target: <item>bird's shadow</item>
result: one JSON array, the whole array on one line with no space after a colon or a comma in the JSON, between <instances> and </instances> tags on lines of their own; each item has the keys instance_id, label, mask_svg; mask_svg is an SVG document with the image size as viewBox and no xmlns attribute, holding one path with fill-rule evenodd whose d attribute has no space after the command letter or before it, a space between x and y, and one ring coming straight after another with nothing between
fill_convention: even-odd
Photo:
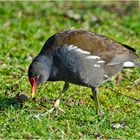
<instances>
[{"instance_id":1,"label":"bird's shadow","mask_svg":"<svg viewBox=\"0 0 140 140\"><path fill-rule=\"evenodd\" d=\"M4 110L12 107L13 108L16 110L17 109L19 109L20 105L20 104L15 98L11 97L0 97L0 111L4 111Z\"/></svg>"}]
</instances>

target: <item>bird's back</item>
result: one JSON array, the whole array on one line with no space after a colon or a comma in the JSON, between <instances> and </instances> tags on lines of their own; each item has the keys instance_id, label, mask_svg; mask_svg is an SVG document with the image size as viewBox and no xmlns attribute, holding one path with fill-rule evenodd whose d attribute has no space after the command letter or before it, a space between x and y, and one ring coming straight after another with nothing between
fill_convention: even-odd
<instances>
[{"instance_id":1,"label":"bird's back","mask_svg":"<svg viewBox=\"0 0 140 140\"><path fill-rule=\"evenodd\" d=\"M101 84L103 80L112 76L120 71L123 67L123 63L127 61L134 61L137 57L137 56L134 49L126 45L117 42L110 38L90 32L81 30L68 30L61 32L57 33L48 39L48 40L43 47L40 53L42 55L46 55L50 53L55 56L54 57L54 63L57 68L59 73L54 79L56 80L57 78L61 80L68 80L73 83L79 84L86 83L86 85L92 86L99 85ZM57 77L59 74L59 78Z\"/></svg>"},{"instance_id":2,"label":"bird's back","mask_svg":"<svg viewBox=\"0 0 140 140\"><path fill-rule=\"evenodd\" d=\"M65 44L73 45L77 46L81 49L85 51L89 51L91 54L99 56L107 62L105 63L109 63L117 56L122 56L127 57L128 60L133 60L137 58L137 56L134 49L126 45L124 45L113 40L113 39L106 37L102 35L95 34L95 33L83 30L67 30L65 31L64 31L57 33L50 37L44 45L40 53L47 53L47 51L51 50L55 51L61 47Z\"/></svg>"}]
</instances>

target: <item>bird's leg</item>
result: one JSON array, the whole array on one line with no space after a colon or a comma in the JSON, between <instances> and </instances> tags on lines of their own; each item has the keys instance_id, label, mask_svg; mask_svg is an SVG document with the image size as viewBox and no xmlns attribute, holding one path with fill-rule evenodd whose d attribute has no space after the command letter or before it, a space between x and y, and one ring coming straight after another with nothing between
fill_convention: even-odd
<instances>
[{"instance_id":1,"label":"bird's leg","mask_svg":"<svg viewBox=\"0 0 140 140\"><path fill-rule=\"evenodd\" d=\"M61 93L59 97L55 102L53 107L45 113L41 115L43 115L43 116L51 113L57 109L57 108L63 112L65 113L65 111L61 108L59 107L60 101L60 100L65 92L67 91L69 87L69 83L67 82L65 82L63 87L63 91L62 89Z\"/></svg>"},{"instance_id":2,"label":"bird's leg","mask_svg":"<svg viewBox=\"0 0 140 140\"><path fill-rule=\"evenodd\" d=\"M93 96L91 96L92 100L93 98L95 102L96 111L99 116L103 116L104 114L104 112L100 109L100 105L98 97L98 94L97 87L96 87L92 88L92 90Z\"/></svg>"},{"instance_id":3,"label":"bird's leg","mask_svg":"<svg viewBox=\"0 0 140 140\"><path fill-rule=\"evenodd\" d=\"M68 89L69 87L69 83L67 82L65 82L63 88L63 89L60 94L59 98L55 101L54 106L55 108L59 108L62 112L66 112L64 110L59 107L60 101L60 100L64 94Z\"/></svg>"},{"instance_id":4,"label":"bird's leg","mask_svg":"<svg viewBox=\"0 0 140 140\"><path fill-rule=\"evenodd\" d=\"M69 83L67 82L65 82L63 88L63 90L62 90L59 98L61 98L63 94L67 91L69 87Z\"/></svg>"}]
</instances>

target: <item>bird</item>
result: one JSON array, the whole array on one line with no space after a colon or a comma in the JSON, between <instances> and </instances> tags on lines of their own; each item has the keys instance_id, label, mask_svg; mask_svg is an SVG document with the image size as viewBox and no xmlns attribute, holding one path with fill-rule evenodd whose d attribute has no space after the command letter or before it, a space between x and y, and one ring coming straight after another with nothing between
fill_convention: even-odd
<instances>
[{"instance_id":1,"label":"bird","mask_svg":"<svg viewBox=\"0 0 140 140\"><path fill-rule=\"evenodd\" d=\"M95 102L96 113L100 116L104 114L100 106L98 95L98 87L111 78L116 74L126 67L131 67L140 66L140 64L135 61L138 57L135 49L129 46L116 41L106 36L95 33L90 31L79 29L71 29L58 32L53 35L46 41L38 55L34 59L30 65L28 69L28 78L32 88L32 97L34 97L37 88L41 83L45 83L47 81L64 81L64 84L62 92L63 94L67 91L69 87L69 82L76 85L83 86L91 88L92 92L92 98Z\"/></svg>"}]
</instances>

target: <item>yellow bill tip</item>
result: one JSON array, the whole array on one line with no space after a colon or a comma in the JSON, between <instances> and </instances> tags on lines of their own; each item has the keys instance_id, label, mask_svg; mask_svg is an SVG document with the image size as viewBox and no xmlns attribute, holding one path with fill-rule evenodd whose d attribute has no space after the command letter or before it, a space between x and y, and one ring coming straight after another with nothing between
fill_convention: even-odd
<instances>
[{"instance_id":1,"label":"yellow bill tip","mask_svg":"<svg viewBox=\"0 0 140 140\"><path fill-rule=\"evenodd\" d=\"M35 94L33 91L31 94L32 99L33 97L34 99Z\"/></svg>"}]
</instances>

